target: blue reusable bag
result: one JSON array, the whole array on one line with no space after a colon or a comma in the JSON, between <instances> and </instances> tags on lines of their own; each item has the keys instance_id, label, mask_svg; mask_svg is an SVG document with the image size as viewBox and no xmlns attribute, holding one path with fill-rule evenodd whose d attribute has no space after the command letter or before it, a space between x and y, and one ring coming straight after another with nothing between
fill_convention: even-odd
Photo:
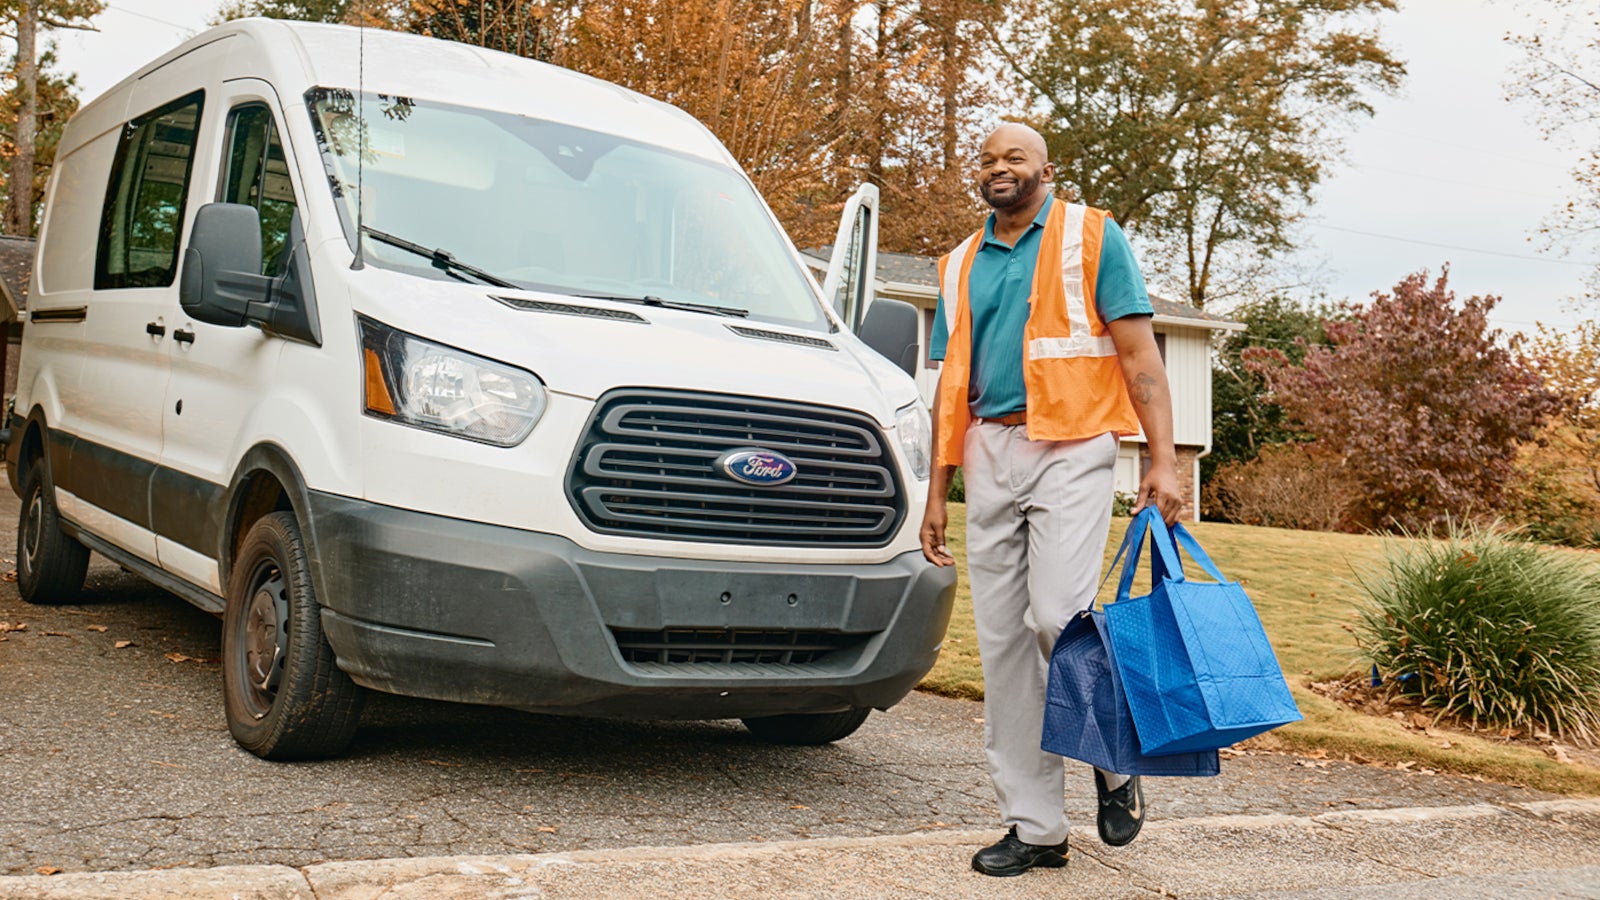
<instances>
[{"instance_id":1,"label":"blue reusable bag","mask_svg":"<svg viewBox=\"0 0 1600 900\"><path fill-rule=\"evenodd\" d=\"M1071 618L1056 642L1051 655L1041 747L1046 751L1085 762L1111 772L1132 775L1188 776L1213 776L1220 773L1219 754L1214 750L1166 756L1148 756L1140 752L1131 717L1106 637L1103 615L1086 611Z\"/></svg>"},{"instance_id":2,"label":"blue reusable bag","mask_svg":"<svg viewBox=\"0 0 1600 900\"><path fill-rule=\"evenodd\" d=\"M1143 753L1154 756L1226 747L1267 730L1302 719L1254 607L1238 583L1226 581L1210 557L1180 523L1169 531L1153 506L1141 512L1130 525L1118 557L1126 554L1115 602L1105 605L1106 629ZM1129 597L1147 530L1152 536L1152 592L1142 597ZM1215 583L1187 582L1172 537Z\"/></svg>"}]
</instances>

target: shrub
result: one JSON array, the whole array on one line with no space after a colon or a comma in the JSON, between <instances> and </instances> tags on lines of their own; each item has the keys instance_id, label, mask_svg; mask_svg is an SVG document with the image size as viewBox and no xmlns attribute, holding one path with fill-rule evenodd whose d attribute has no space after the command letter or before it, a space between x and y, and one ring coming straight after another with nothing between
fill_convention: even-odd
<instances>
[{"instance_id":1,"label":"shrub","mask_svg":"<svg viewBox=\"0 0 1600 900\"><path fill-rule=\"evenodd\" d=\"M1316 531L1339 531L1347 525L1349 511L1358 496L1358 489L1333 460L1322 458L1301 445L1283 444L1263 448L1257 459L1222 466L1201 491L1204 518L1253 525Z\"/></svg>"},{"instance_id":2,"label":"shrub","mask_svg":"<svg viewBox=\"0 0 1600 900\"><path fill-rule=\"evenodd\" d=\"M1117 517L1132 517L1134 504L1137 499L1137 494L1120 490L1113 493L1112 506L1112 516Z\"/></svg>"},{"instance_id":3,"label":"shrub","mask_svg":"<svg viewBox=\"0 0 1600 900\"><path fill-rule=\"evenodd\" d=\"M958 468L955 472L951 480L947 494L947 502L965 503L965 496L963 470Z\"/></svg>"},{"instance_id":4,"label":"shrub","mask_svg":"<svg viewBox=\"0 0 1600 900\"><path fill-rule=\"evenodd\" d=\"M1448 539L1392 539L1386 548L1385 571L1360 579L1371 604L1362 609L1357 641L1380 671L1398 677L1400 689L1419 695L1423 705L1463 718L1475 727L1539 729L1591 742L1600 730L1600 572L1576 556L1505 537L1484 527L1452 525Z\"/></svg>"}]
</instances>

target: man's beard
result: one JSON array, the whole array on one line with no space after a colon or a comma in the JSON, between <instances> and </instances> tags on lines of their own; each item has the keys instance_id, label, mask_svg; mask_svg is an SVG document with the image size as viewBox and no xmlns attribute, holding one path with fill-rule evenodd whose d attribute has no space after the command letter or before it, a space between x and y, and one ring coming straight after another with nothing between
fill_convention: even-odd
<instances>
[{"instance_id":1,"label":"man's beard","mask_svg":"<svg viewBox=\"0 0 1600 900\"><path fill-rule=\"evenodd\" d=\"M980 185L980 192L986 203L995 209L1006 209L1021 203L1025 198L1030 197L1042 182L1042 173L1036 173L1030 176L1018 180L1016 188L1011 194L998 198L991 192L990 183L986 181Z\"/></svg>"}]
</instances>

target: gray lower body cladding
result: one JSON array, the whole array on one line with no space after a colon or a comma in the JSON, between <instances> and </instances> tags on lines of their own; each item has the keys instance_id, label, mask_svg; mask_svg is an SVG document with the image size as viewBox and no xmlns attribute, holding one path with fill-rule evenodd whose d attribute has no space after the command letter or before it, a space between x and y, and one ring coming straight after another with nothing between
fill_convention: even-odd
<instances>
[{"instance_id":1,"label":"gray lower body cladding","mask_svg":"<svg viewBox=\"0 0 1600 900\"><path fill-rule=\"evenodd\" d=\"M360 685L407 696L512 707L536 712L649 719L709 719L890 706L901 700L933 665L948 622L955 588L955 570L932 567L915 551L875 565L821 565L703 561L589 551L562 537L425 514L312 492L310 513L324 630L342 666Z\"/></svg>"}]
</instances>

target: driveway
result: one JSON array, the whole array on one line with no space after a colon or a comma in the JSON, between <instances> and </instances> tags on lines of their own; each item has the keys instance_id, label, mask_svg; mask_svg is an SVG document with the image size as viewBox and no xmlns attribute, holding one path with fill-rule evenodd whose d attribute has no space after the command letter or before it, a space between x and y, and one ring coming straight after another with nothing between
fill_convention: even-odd
<instances>
[{"instance_id":1,"label":"driveway","mask_svg":"<svg viewBox=\"0 0 1600 900\"><path fill-rule=\"evenodd\" d=\"M312 865L329 861L414 856L524 853L990 829L999 834L982 751L982 704L916 694L835 746L780 749L755 742L735 722L621 722L536 716L512 711L375 696L351 751L341 759L312 763L264 763L235 746L224 725L218 663L219 621L96 557L80 604L39 608L22 603L13 582L0 585L0 874L30 874L42 868L76 872L249 864ZM1266 813L1312 816L1335 810L1526 802L1548 796L1509 786L1268 754L1228 760L1220 779L1152 779L1146 793L1153 818ZM1088 769L1073 764L1066 803L1076 825L1091 823L1095 801ZM0 573L13 568L17 500L7 490L0 498Z\"/></svg>"}]
</instances>

